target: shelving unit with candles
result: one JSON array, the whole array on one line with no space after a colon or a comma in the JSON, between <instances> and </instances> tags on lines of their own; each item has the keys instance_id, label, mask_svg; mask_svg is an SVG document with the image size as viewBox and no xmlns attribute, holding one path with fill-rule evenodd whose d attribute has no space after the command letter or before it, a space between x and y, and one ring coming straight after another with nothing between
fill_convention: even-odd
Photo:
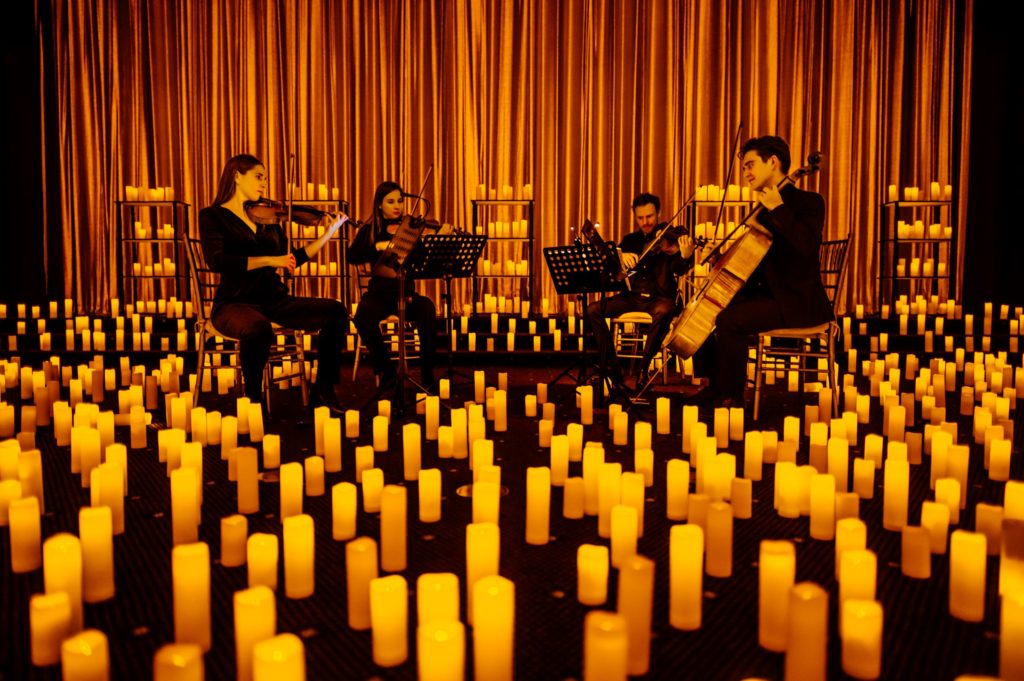
<instances>
[{"instance_id":1,"label":"shelving unit with candles","mask_svg":"<svg viewBox=\"0 0 1024 681\"><path fill-rule=\"evenodd\" d=\"M117 232L119 297L125 304L150 303L160 300L186 300L189 296L187 262L183 237L189 232L189 204L174 199L173 188L143 188L126 186L124 200L116 201Z\"/></svg>"},{"instance_id":2,"label":"shelving unit with candles","mask_svg":"<svg viewBox=\"0 0 1024 681\"><path fill-rule=\"evenodd\" d=\"M295 270L292 289L293 295L332 298L340 301L348 305L358 294L357 290L353 295L347 264L347 257L345 245L353 233L348 222L336 236L327 242L315 258ZM294 247L302 247L322 236L329 224L308 226L292 222L288 233ZM322 198L315 200L295 200L294 205L311 207L333 214L340 212L349 213L348 202L339 198L329 199Z\"/></svg>"},{"instance_id":3,"label":"shelving unit with candles","mask_svg":"<svg viewBox=\"0 0 1024 681\"><path fill-rule=\"evenodd\" d=\"M532 185L527 184L522 187L521 198L514 198L511 186L505 185L500 191L480 185L477 190L478 198L471 200L471 218L475 234L487 234L488 240L474 277L472 299L477 313L490 313L485 304L485 296L502 297L528 305L532 299L534 262L534 205ZM520 310L511 310L514 315Z\"/></svg>"},{"instance_id":4,"label":"shelving unit with candles","mask_svg":"<svg viewBox=\"0 0 1024 681\"><path fill-rule=\"evenodd\" d=\"M708 272L709 264L698 264L716 245L718 241L730 233L737 222L742 219L753 203L750 194L749 187L730 184L726 189L715 185L699 185L694 199L684 211L682 224L688 229L692 238L697 239L703 238L709 240L705 246L695 251L695 265L685 277L684 295L687 301L703 284ZM724 205L723 222L716 226L713 222L721 205ZM699 221L707 215L707 221Z\"/></svg>"},{"instance_id":5,"label":"shelving unit with candles","mask_svg":"<svg viewBox=\"0 0 1024 681\"><path fill-rule=\"evenodd\" d=\"M889 185L887 200L880 205L885 214L880 219L881 228L879 243L879 280L881 299L894 303L900 295L936 294L943 298L958 294L954 287L954 270L956 259L956 229L953 223L954 203L951 184L940 187L939 182L931 182L926 198L917 187L905 187L900 201L897 185Z\"/></svg>"}]
</instances>

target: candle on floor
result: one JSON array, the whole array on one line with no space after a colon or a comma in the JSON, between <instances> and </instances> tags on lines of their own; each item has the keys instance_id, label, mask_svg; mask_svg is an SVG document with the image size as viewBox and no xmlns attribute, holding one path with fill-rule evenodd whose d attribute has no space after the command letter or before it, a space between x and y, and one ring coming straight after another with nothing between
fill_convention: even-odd
<instances>
[{"instance_id":1,"label":"candle on floor","mask_svg":"<svg viewBox=\"0 0 1024 681\"><path fill-rule=\"evenodd\" d=\"M285 463L280 467L279 490L279 516L282 521L291 516L301 514L303 510L304 484L303 485L304 469L303 464L296 462Z\"/></svg>"},{"instance_id":2,"label":"candle on floor","mask_svg":"<svg viewBox=\"0 0 1024 681\"><path fill-rule=\"evenodd\" d=\"M700 628L702 620L704 542L704 532L700 526L687 524L673 526L670 531L670 606L669 622L672 627L683 630L695 630Z\"/></svg>"},{"instance_id":3,"label":"candle on floor","mask_svg":"<svg viewBox=\"0 0 1024 681\"><path fill-rule=\"evenodd\" d=\"M363 511L366 513L379 513L381 506L381 498L384 486L384 477L383 470L379 468L372 468L363 472L361 485L363 500Z\"/></svg>"},{"instance_id":4,"label":"candle on floor","mask_svg":"<svg viewBox=\"0 0 1024 681\"><path fill-rule=\"evenodd\" d=\"M61 644L61 658L62 672L64 681L96 681L108 679L110 671L107 635L96 629L87 629L64 640Z\"/></svg>"},{"instance_id":5,"label":"candle on floor","mask_svg":"<svg viewBox=\"0 0 1024 681\"><path fill-rule=\"evenodd\" d=\"M790 592L795 583L796 565L795 545L791 542L782 540L762 540L760 545L759 564L759 616L758 641L761 646L770 651L781 652L786 650L787 644Z\"/></svg>"},{"instance_id":6,"label":"candle on floor","mask_svg":"<svg viewBox=\"0 0 1024 681\"><path fill-rule=\"evenodd\" d=\"M943 555L946 551L951 510L948 504L940 502L926 501L922 503L920 525L929 532L930 552Z\"/></svg>"},{"instance_id":7,"label":"candle on floor","mask_svg":"<svg viewBox=\"0 0 1024 681\"><path fill-rule=\"evenodd\" d=\"M348 624L353 630L363 631L371 628L370 600L370 582L378 577L377 543L370 537L360 537L349 542L346 546L346 569L348 604Z\"/></svg>"},{"instance_id":8,"label":"candle on floor","mask_svg":"<svg viewBox=\"0 0 1024 681\"><path fill-rule=\"evenodd\" d=\"M1000 603L1000 640L999 663L1000 677L1006 679L1013 679L1024 678L1024 648L1020 644L1021 638L1024 634L1024 593L1017 591L1013 591L1002 596Z\"/></svg>"},{"instance_id":9,"label":"candle on floor","mask_svg":"<svg viewBox=\"0 0 1024 681\"><path fill-rule=\"evenodd\" d=\"M41 522L39 500L33 496L12 501L8 510L9 516L11 556L11 569L13 573L18 574L34 571L40 567L42 558L41 549Z\"/></svg>"},{"instance_id":10,"label":"candle on floor","mask_svg":"<svg viewBox=\"0 0 1024 681\"><path fill-rule=\"evenodd\" d=\"M298 514L283 519L283 544L285 596L292 599L301 599L313 595L315 588L314 568L315 546L314 526L312 516L305 514Z\"/></svg>"},{"instance_id":11,"label":"candle on floor","mask_svg":"<svg viewBox=\"0 0 1024 681\"><path fill-rule=\"evenodd\" d=\"M465 656L465 626L455 618L450 620L436 620L417 626L417 661L418 677L420 681L454 681L464 678Z\"/></svg>"},{"instance_id":12,"label":"candle on floor","mask_svg":"<svg viewBox=\"0 0 1024 681\"><path fill-rule=\"evenodd\" d=\"M175 638L175 643L192 643L200 646L204 652L209 651L211 644L210 564L209 547L203 542L176 545L172 550L172 572Z\"/></svg>"},{"instance_id":13,"label":"candle on floor","mask_svg":"<svg viewBox=\"0 0 1024 681\"><path fill-rule=\"evenodd\" d=\"M848 548L839 555L840 564L839 579L839 599L841 604L849 599L874 600L876 595L877 571L877 558L874 552L866 549L858 549Z\"/></svg>"},{"instance_id":14,"label":"candle on floor","mask_svg":"<svg viewBox=\"0 0 1024 681\"><path fill-rule=\"evenodd\" d=\"M511 681L514 677L513 670L515 619L515 588L512 581L498 575L489 575L478 580L473 586L474 668L474 678L489 681Z\"/></svg>"},{"instance_id":15,"label":"candle on floor","mask_svg":"<svg viewBox=\"0 0 1024 681\"><path fill-rule=\"evenodd\" d=\"M175 644L162 645L154 656L154 681L202 681L204 674L203 652L199 646L194 644Z\"/></svg>"},{"instance_id":16,"label":"candle on floor","mask_svg":"<svg viewBox=\"0 0 1024 681\"><path fill-rule=\"evenodd\" d=\"M373 427L373 450L376 452L386 452L388 449L388 427L389 425L387 416L374 416L372 421Z\"/></svg>"},{"instance_id":17,"label":"candle on floor","mask_svg":"<svg viewBox=\"0 0 1024 681\"><path fill-rule=\"evenodd\" d=\"M403 467L404 479L408 481L417 480L419 475L421 463L421 429L419 423L408 423L403 426Z\"/></svg>"},{"instance_id":18,"label":"candle on floor","mask_svg":"<svg viewBox=\"0 0 1024 681\"><path fill-rule=\"evenodd\" d=\"M248 521L244 515L238 514L222 517L220 522L221 536L221 566L226 567L235 567L243 565L246 559L246 544L248 536Z\"/></svg>"},{"instance_id":19,"label":"candle on floor","mask_svg":"<svg viewBox=\"0 0 1024 681\"><path fill-rule=\"evenodd\" d=\"M815 583L803 582L792 587L789 594L790 599L784 673L785 681L826 681L828 616L828 593Z\"/></svg>"},{"instance_id":20,"label":"candle on floor","mask_svg":"<svg viewBox=\"0 0 1024 681\"><path fill-rule=\"evenodd\" d=\"M484 523L472 523L466 526L466 568L467 614L469 623L473 625L473 613L474 585L480 579L489 575L498 575L500 558L500 533L497 524L490 522Z\"/></svg>"},{"instance_id":21,"label":"candle on floor","mask_svg":"<svg viewBox=\"0 0 1024 681\"><path fill-rule=\"evenodd\" d=\"M954 617L969 622L981 622L984 618L985 605L986 565L987 542L984 534L962 530L955 530L950 538L949 599L950 614Z\"/></svg>"},{"instance_id":22,"label":"candle on floor","mask_svg":"<svg viewBox=\"0 0 1024 681\"><path fill-rule=\"evenodd\" d=\"M527 467L527 492L526 543L532 545L542 545L547 544L549 539L551 482L551 470L546 467Z\"/></svg>"},{"instance_id":23,"label":"candle on floor","mask_svg":"<svg viewBox=\"0 0 1024 681\"><path fill-rule=\"evenodd\" d=\"M835 534L835 510L836 482L832 475L815 474L811 480L810 491L811 510L810 515L810 536L815 539L831 541Z\"/></svg>"},{"instance_id":24,"label":"candle on floor","mask_svg":"<svg viewBox=\"0 0 1024 681\"><path fill-rule=\"evenodd\" d=\"M199 516L199 501L197 497L199 486L199 477L195 468L189 467L172 471L171 476L172 533L174 545L187 544L198 540Z\"/></svg>"},{"instance_id":25,"label":"candle on floor","mask_svg":"<svg viewBox=\"0 0 1024 681\"><path fill-rule=\"evenodd\" d=\"M460 617L459 579L454 573L424 573L417 580L416 587L417 609L417 624L422 625L434 622L458 621Z\"/></svg>"},{"instance_id":26,"label":"candle on floor","mask_svg":"<svg viewBox=\"0 0 1024 681\"><path fill-rule=\"evenodd\" d=\"M239 514L248 514L257 513L260 507L259 500L259 475L256 449L251 447L235 448L230 456L235 461L237 484L237 510Z\"/></svg>"},{"instance_id":27,"label":"candle on floor","mask_svg":"<svg viewBox=\"0 0 1024 681\"><path fill-rule=\"evenodd\" d=\"M92 508L80 508L79 513L79 532L82 554L82 596L85 603L97 603L114 597L115 588L112 519L111 508L104 506Z\"/></svg>"},{"instance_id":28,"label":"candle on floor","mask_svg":"<svg viewBox=\"0 0 1024 681\"><path fill-rule=\"evenodd\" d=\"M406 517L407 505L406 488L399 485L387 485L383 488L380 501L381 515L380 544L381 555L380 560L380 569L389 572L398 572L406 569L407 559Z\"/></svg>"},{"instance_id":29,"label":"candle on floor","mask_svg":"<svg viewBox=\"0 0 1024 681\"><path fill-rule=\"evenodd\" d=\"M907 577L919 579L926 579L931 576L930 532L923 527L905 526L902 531L901 544L901 571Z\"/></svg>"},{"instance_id":30,"label":"candle on floor","mask_svg":"<svg viewBox=\"0 0 1024 681\"><path fill-rule=\"evenodd\" d=\"M842 644L842 668L845 673L857 679L877 679L881 673L882 649L883 611L881 604L872 600L849 599L842 604L840 615L841 620L840 633Z\"/></svg>"},{"instance_id":31,"label":"candle on floor","mask_svg":"<svg viewBox=\"0 0 1024 681\"><path fill-rule=\"evenodd\" d=\"M588 544L581 544L577 551L577 596L580 603L586 605L602 605L607 599L609 564L609 549L604 546Z\"/></svg>"},{"instance_id":32,"label":"candle on floor","mask_svg":"<svg viewBox=\"0 0 1024 681\"><path fill-rule=\"evenodd\" d=\"M370 598L370 615L372 635L372 656L375 664L382 667L393 667L403 663L408 658L408 640L407 636L408 606L407 582L400 574L372 579L369 586Z\"/></svg>"},{"instance_id":33,"label":"candle on floor","mask_svg":"<svg viewBox=\"0 0 1024 681\"><path fill-rule=\"evenodd\" d=\"M72 614L70 601L66 592L62 591L50 594L39 594L31 596L29 603L29 617L31 660L34 666L42 667L56 664L60 661L61 643L70 633Z\"/></svg>"},{"instance_id":34,"label":"candle on floor","mask_svg":"<svg viewBox=\"0 0 1024 681\"><path fill-rule=\"evenodd\" d=\"M843 518L836 523L835 552L835 579L839 580L843 552L852 549L866 549L866 524L858 518Z\"/></svg>"},{"instance_id":35,"label":"candle on floor","mask_svg":"<svg viewBox=\"0 0 1024 681\"><path fill-rule=\"evenodd\" d=\"M279 543L276 535L265 533L254 533L247 540L247 559L248 587L265 586L275 591L277 586Z\"/></svg>"},{"instance_id":36,"label":"candle on floor","mask_svg":"<svg viewBox=\"0 0 1024 681\"><path fill-rule=\"evenodd\" d=\"M626 679L628 663L628 622L622 615L601 611L591 611L585 616L584 629L583 678L589 681L601 679Z\"/></svg>"},{"instance_id":37,"label":"candle on floor","mask_svg":"<svg viewBox=\"0 0 1024 681\"><path fill-rule=\"evenodd\" d=\"M711 503L708 507L706 532L707 540L707 549L706 571L709 576L724 578L732 575L733 530L733 520L732 507L727 503L719 501Z\"/></svg>"},{"instance_id":38,"label":"candle on floor","mask_svg":"<svg viewBox=\"0 0 1024 681\"><path fill-rule=\"evenodd\" d=\"M888 530L900 530L907 522L907 509L909 489L909 462L891 459L885 461L883 489L884 496L883 519L883 527Z\"/></svg>"},{"instance_id":39,"label":"candle on floor","mask_svg":"<svg viewBox=\"0 0 1024 681\"><path fill-rule=\"evenodd\" d=\"M620 568L626 561L637 553L638 521L638 513L635 507L618 504L611 509L610 520L611 550L611 563L613 567Z\"/></svg>"},{"instance_id":40,"label":"candle on floor","mask_svg":"<svg viewBox=\"0 0 1024 681\"><path fill-rule=\"evenodd\" d=\"M425 469L420 471L418 487L419 505L419 522L438 522L441 518L441 473L439 469Z\"/></svg>"},{"instance_id":41,"label":"candle on floor","mask_svg":"<svg viewBox=\"0 0 1024 681\"><path fill-rule=\"evenodd\" d=\"M258 642L253 645L253 681L282 681L286 679L302 680L306 678L305 652L303 643L299 637L294 634L284 633Z\"/></svg>"},{"instance_id":42,"label":"candle on floor","mask_svg":"<svg viewBox=\"0 0 1024 681\"><path fill-rule=\"evenodd\" d=\"M666 483L666 515L671 520L686 520L688 514L689 496L690 466L689 462L678 459L670 459L667 464Z\"/></svg>"},{"instance_id":43,"label":"candle on floor","mask_svg":"<svg viewBox=\"0 0 1024 681\"><path fill-rule=\"evenodd\" d=\"M634 555L619 569L617 612L626 620L628 636L628 657L627 670L630 676L646 674L649 669L650 648L654 582L654 561L640 555Z\"/></svg>"}]
</instances>

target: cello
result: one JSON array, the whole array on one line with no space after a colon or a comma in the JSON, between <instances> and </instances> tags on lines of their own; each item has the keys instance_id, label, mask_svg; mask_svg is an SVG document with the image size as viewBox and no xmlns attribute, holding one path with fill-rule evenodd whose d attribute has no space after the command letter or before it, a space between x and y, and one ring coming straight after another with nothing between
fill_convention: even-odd
<instances>
[{"instance_id":1,"label":"cello","mask_svg":"<svg viewBox=\"0 0 1024 681\"><path fill-rule=\"evenodd\" d=\"M718 315L725 309L753 274L771 246L773 238L770 232L757 221L757 215L766 208L759 204L752 208L738 225L705 260L713 256L739 228L747 228L730 247L723 251L710 270L703 286L672 323L663 344L676 354L685 358L692 357L706 341L715 328ZM778 185L780 189L820 170L821 155L815 152L808 157L807 165L799 167L780 181Z\"/></svg>"}]
</instances>

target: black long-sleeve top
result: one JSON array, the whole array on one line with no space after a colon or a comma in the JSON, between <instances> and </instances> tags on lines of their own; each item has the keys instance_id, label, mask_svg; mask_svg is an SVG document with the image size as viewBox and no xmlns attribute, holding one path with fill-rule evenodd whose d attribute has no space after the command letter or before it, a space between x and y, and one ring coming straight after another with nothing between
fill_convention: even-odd
<instances>
[{"instance_id":1,"label":"black long-sleeve top","mask_svg":"<svg viewBox=\"0 0 1024 681\"><path fill-rule=\"evenodd\" d=\"M248 259L252 257L284 255L287 251L287 238L280 224L258 225L255 234L247 224L230 210L221 206L210 206L199 211L199 233L204 256L209 267L220 274L220 280L214 299L214 309L226 303L236 302L258 305L275 301L289 294L275 267L264 267L248 270ZM297 267L310 260L304 248L292 248Z\"/></svg>"},{"instance_id":2,"label":"black long-sleeve top","mask_svg":"<svg viewBox=\"0 0 1024 681\"><path fill-rule=\"evenodd\" d=\"M693 257L684 258L679 251L673 254L661 252L651 253L637 264L637 272L633 277L631 286L633 292L665 298L675 298L678 288L676 277L686 273L692 267ZM648 235L639 230L626 235L619 244L619 251L640 255L658 233L653 229Z\"/></svg>"}]
</instances>

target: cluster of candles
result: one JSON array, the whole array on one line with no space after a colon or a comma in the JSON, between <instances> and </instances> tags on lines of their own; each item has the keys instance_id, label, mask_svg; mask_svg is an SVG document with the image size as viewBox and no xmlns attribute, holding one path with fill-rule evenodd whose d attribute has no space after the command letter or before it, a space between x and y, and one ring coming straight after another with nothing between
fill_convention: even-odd
<instances>
[{"instance_id":1,"label":"cluster of candles","mask_svg":"<svg viewBox=\"0 0 1024 681\"><path fill-rule=\"evenodd\" d=\"M518 192L514 191L512 185L503 185L499 188L490 188L484 184L479 184L476 190L475 199L480 200L533 200L533 194L532 183L523 185ZM516 199L517 194L519 198Z\"/></svg>"},{"instance_id":2,"label":"cluster of candles","mask_svg":"<svg viewBox=\"0 0 1024 681\"><path fill-rule=\"evenodd\" d=\"M144 221L139 220L134 222L134 234L135 238L140 239L156 238L157 239L175 239L175 231L173 225L169 224L165 224L161 226L157 226L154 233L153 229L145 225Z\"/></svg>"},{"instance_id":3,"label":"cluster of candles","mask_svg":"<svg viewBox=\"0 0 1024 681\"><path fill-rule=\"evenodd\" d=\"M331 187L328 193L328 184L320 183L307 182L304 186L300 183L291 183L291 198L295 200L314 201L325 201L329 200L336 201L340 200L340 191L338 187Z\"/></svg>"},{"instance_id":4,"label":"cluster of candles","mask_svg":"<svg viewBox=\"0 0 1024 681\"><path fill-rule=\"evenodd\" d=\"M899 220L897 224L897 235L900 240L913 239L950 239L952 236L952 227L943 225L936 223L931 224L926 228L923 220L917 220L912 223L909 223L903 220Z\"/></svg>"},{"instance_id":5,"label":"cluster of candles","mask_svg":"<svg viewBox=\"0 0 1024 681\"><path fill-rule=\"evenodd\" d=\"M936 263L933 258L927 258L923 259L915 257L910 259L909 270L907 266L907 258L899 258L897 264L896 277L917 277L921 276L926 277L936 276L941 277L945 277L947 272L947 263L943 261Z\"/></svg>"},{"instance_id":6,"label":"cluster of candles","mask_svg":"<svg viewBox=\"0 0 1024 681\"><path fill-rule=\"evenodd\" d=\"M424 574L416 582L418 668L421 679L462 678L468 632L472 632L475 678L505 679L513 677L515 583L501 572L499 521L502 473L489 434L508 430L508 376L489 387L484 372L474 372L473 402L442 412L449 385L417 402L416 418L401 428L402 480L388 481L375 461L400 449L389 440L390 403L382 401L365 437L355 409L336 419L320 407L314 417L315 453L301 462L281 463L282 438L265 430L261 408L240 397L231 416L195 407L180 391L183 358L168 357L151 373L121 357L119 370L104 368L101 356L75 370L52 359L40 370L0 360L0 439L0 479L0 525L9 524L12 568L17 574L43 569L44 593L33 596L28 607L34 665L62 663L66 680L103 677L109 668L106 635L84 627L83 606L115 597L113 537L125 532L124 498L128 493L129 452L149 447L146 424L162 399L169 427L157 434L156 455L166 466L171 495L174 642L158 650L154 660L155 679L202 679L202 655L217 643L210 619L211 555L199 538L204 482L210 475L208 453L217 451L237 489L237 513L220 518L222 566L247 566L248 586L234 594L237 678L304 678L304 648L298 636L276 633L276 593L300 599L314 594L314 518L303 512L304 498L327 495L325 474L341 471L343 446L353 449L354 480L330 488L332 538L345 543L349 627L372 632L372 659L381 667L400 665L409 658L407 556L408 510L404 483L418 485L418 523L440 522L443 468L422 468L424 442L435 442L445 469L466 464L473 473L472 522L466 526L466 574ZM657 479L652 437L674 432L669 399L657 399L654 424L634 420L616 403L608 407L611 448L632 447L632 468L606 458L606 444L585 439L595 420L593 388L585 385L575 393L578 419L560 426L543 382L524 398L522 414L537 421L538 446L548 451L549 465L526 469L526 544L547 544L554 488L561 488L563 517L595 520L596 539L577 548L577 599L586 606L606 606L613 567L617 570L618 601L611 610L592 609L584 619L583 678L622 678L649 672L655 562L636 551L644 530L645 497L663 489L667 518L678 523L668 532L669 626L684 631L702 627L703 577L730 578L734 523L751 517L754 486L764 479L764 466L774 466L773 510L782 518L807 518L810 539L834 542L843 671L856 678L875 679L882 672L884 609L877 597L878 557L866 547L869 530L902 533L901 572L908 578L929 579L934 555L949 555L949 616L972 623L984 620L988 556L999 556L1001 606L1000 667L1005 679L1024 674L1024 561L1024 483L1009 480L1016 402L1024 396L1024 368L1010 364L1008 354L957 348L952 361L886 354L880 337L872 337L872 355L862 361L850 346L841 392L821 389L801 417L785 416L782 432L746 430L743 409L715 409L711 423L702 422L693 405L681 409L679 454L667 457L664 482ZM758 642L767 650L784 653L786 679L825 679L829 593L816 583L796 583L796 546L792 541L763 540L759 558ZM43 474L34 434L51 425L57 445L70 448L70 471L90 493L90 506L80 510L79 533L42 537L40 519L45 510ZM989 479L1006 482L1004 506L977 503L975 530L956 528L974 484L969 459L981 452ZM281 534L249 533L246 515L259 512L259 470L279 469ZM916 314L917 333L962 316L956 301L919 298L896 303L901 326ZM927 475L935 499L922 503L919 526L908 525L910 475ZM860 517L860 504L874 501L877 475L881 475L882 528L870 528ZM380 513L379 537L356 536L360 496L363 513ZM15 407L3 401L4 392L19 390L22 428L15 434ZM117 390L118 412L100 410L106 392ZM874 410L881 410L882 433L864 432ZM995 309L985 305L981 331L990 336ZM964 338L974 344L974 318L964 314ZM129 427L129 445L115 442L116 426ZM1010 328L1015 337L1024 311L1017 308ZM458 619L462 595L467 599L467 623ZM284 590L277 582L279 560L284 566ZM742 469L729 447L742 447ZM854 322L842 319L848 338Z\"/></svg>"},{"instance_id":7,"label":"cluster of candles","mask_svg":"<svg viewBox=\"0 0 1024 681\"><path fill-rule=\"evenodd\" d=\"M175 276L177 273L176 265L172 259L168 257L164 257L161 262L157 262L150 264L146 264L139 262L132 262L132 271L135 276L155 277L166 276Z\"/></svg>"},{"instance_id":8,"label":"cluster of candles","mask_svg":"<svg viewBox=\"0 0 1024 681\"><path fill-rule=\"evenodd\" d=\"M511 238L524 239L529 237L529 222L525 219L519 220L488 222L486 226L478 224L475 228L475 233L479 235L486 235L492 238L506 239Z\"/></svg>"},{"instance_id":9,"label":"cluster of candles","mask_svg":"<svg viewBox=\"0 0 1024 681\"><path fill-rule=\"evenodd\" d=\"M734 184L729 184L726 188L713 184L706 185L698 185L695 194L695 200L699 202L741 201L746 202L751 201L751 191L749 186L741 186Z\"/></svg>"},{"instance_id":10,"label":"cluster of candles","mask_svg":"<svg viewBox=\"0 0 1024 681\"><path fill-rule=\"evenodd\" d=\"M908 202L925 201L950 201L952 198L952 185L948 184L942 185L937 181L932 181L929 186L927 196L923 193L919 187L903 187L903 200ZM894 202L899 201L899 187L894 184L890 184L887 189L888 202Z\"/></svg>"},{"instance_id":11,"label":"cluster of candles","mask_svg":"<svg viewBox=\"0 0 1024 681\"><path fill-rule=\"evenodd\" d=\"M499 261L493 261L487 258L481 258L478 262L478 274L482 276L496 276L505 275L528 276L528 262L524 260L519 261L508 259L503 262Z\"/></svg>"},{"instance_id":12,"label":"cluster of candles","mask_svg":"<svg viewBox=\"0 0 1024 681\"><path fill-rule=\"evenodd\" d=\"M125 201L175 201L175 190L171 187L150 187L125 185L124 192Z\"/></svg>"}]
</instances>

